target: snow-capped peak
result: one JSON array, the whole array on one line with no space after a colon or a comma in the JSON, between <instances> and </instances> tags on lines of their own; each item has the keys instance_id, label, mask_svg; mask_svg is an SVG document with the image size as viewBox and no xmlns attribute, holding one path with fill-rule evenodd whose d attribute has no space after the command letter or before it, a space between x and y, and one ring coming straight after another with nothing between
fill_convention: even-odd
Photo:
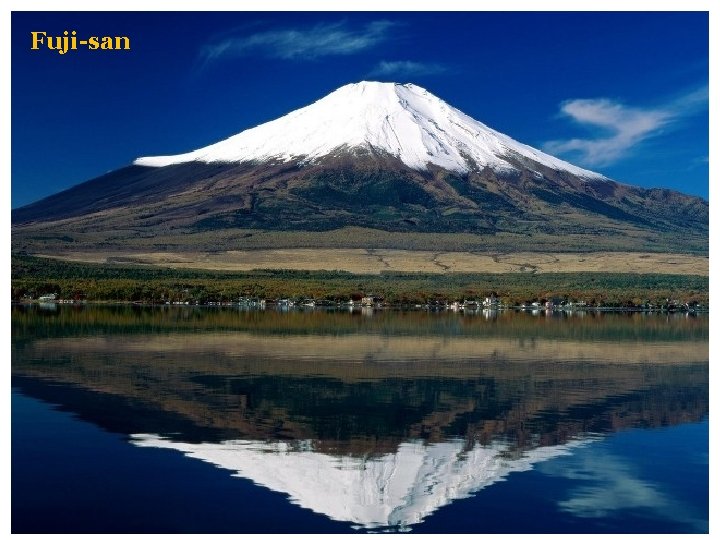
<instances>
[{"instance_id":1,"label":"snow-capped peak","mask_svg":"<svg viewBox=\"0 0 720 540\"><path fill-rule=\"evenodd\" d=\"M495 170L511 170L516 167L507 160L518 155L553 169L565 171L584 178L605 178L599 174L580 168L516 141L459 111L421 87L411 84L384 83L363 81L341 87L315 103L211 145L185 154L138 158L134 163L138 165L157 167L193 161L208 162L235 162L300 159L309 162L344 149L367 148L386 152L398 158L409 167L421 170L431 163L447 170L463 172L490 167Z\"/></svg>"},{"instance_id":2,"label":"snow-capped peak","mask_svg":"<svg viewBox=\"0 0 720 540\"><path fill-rule=\"evenodd\" d=\"M535 464L571 453L577 448L593 442L594 438L576 439L562 445L532 448L514 459L508 457L509 446L500 442L467 450L466 440L453 440L429 444L419 441L404 441L396 451L375 457L339 456L324 454L313 450L313 441L297 441L294 445L276 441L231 440L218 443L193 443L177 442L152 434L133 434L130 442L139 447L171 449L230 471L236 476L251 479L254 483L288 495L292 503L325 515L336 521L346 521L368 529L389 527L402 530L423 520L439 508L504 479L511 473L531 470Z\"/></svg>"}]
</instances>

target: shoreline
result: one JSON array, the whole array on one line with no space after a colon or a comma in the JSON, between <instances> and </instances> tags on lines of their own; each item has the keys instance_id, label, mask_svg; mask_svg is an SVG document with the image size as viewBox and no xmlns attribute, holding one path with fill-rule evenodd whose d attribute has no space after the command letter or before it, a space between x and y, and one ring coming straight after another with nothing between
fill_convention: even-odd
<instances>
[{"instance_id":1,"label":"shoreline","mask_svg":"<svg viewBox=\"0 0 720 540\"><path fill-rule=\"evenodd\" d=\"M560 306L548 307L512 305L508 306L469 308L460 307L456 309L445 305L417 304L383 304L367 305L342 303L318 305L293 304L289 305L273 302L269 302L262 306L236 302L225 302L193 303L185 302L157 303L123 300L109 301L105 300L77 301L60 300L53 302L33 301L12 301L11 306L34 306L49 308L60 306L126 306L172 308L241 308L240 311L274 311L278 312L327 311L342 311L361 312L365 310L380 311L415 311L481 314L507 312L505 311L526 312L531 314L546 313L612 312L623 313L652 313L663 314L676 313L709 314L709 307L686 307L688 306L650 308L640 307L590 306Z\"/></svg>"},{"instance_id":2,"label":"shoreline","mask_svg":"<svg viewBox=\"0 0 720 540\"><path fill-rule=\"evenodd\" d=\"M710 305L708 276L676 274L639 274L604 272L528 273L457 273L389 272L378 275L324 270L320 271L271 269L242 272L227 272L67 262L35 257L13 257L11 273L11 300L15 302L39 301L134 303L146 305L269 305L346 306L355 305L441 309L523 308L528 309L583 309L658 310L673 311L707 309Z\"/></svg>"}]
</instances>

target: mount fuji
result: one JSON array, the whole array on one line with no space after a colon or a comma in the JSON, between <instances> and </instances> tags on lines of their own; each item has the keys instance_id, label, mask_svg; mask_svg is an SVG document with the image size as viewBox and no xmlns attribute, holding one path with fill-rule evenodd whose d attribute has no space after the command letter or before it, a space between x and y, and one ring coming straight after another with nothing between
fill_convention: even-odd
<instances>
[{"instance_id":1,"label":"mount fuji","mask_svg":"<svg viewBox=\"0 0 720 540\"><path fill-rule=\"evenodd\" d=\"M616 249L634 251L707 252L708 203L703 199L664 189L647 189L619 183L522 144L461 112L424 89L412 84L362 82L341 87L310 105L206 147L177 155L140 157L130 165L13 211L14 249L39 250L37 238L55 234L78 247L90 239L107 247L133 249L139 238L162 237L162 245L172 244L180 250L190 238L223 249L242 247L242 239L261 231L274 231L272 247L297 247L297 233L290 242L283 240L283 232L333 233L333 247L342 247L345 237L337 231L376 231L414 234L415 247L437 243L437 234L461 234L463 238L492 238L501 249L527 248L541 238L545 245L559 250ZM325 236L315 234L314 241L322 248ZM396 247L404 247L399 235L395 235Z\"/></svg>"},{"instance_id":2,"label":"mount fuji","mask_svg":"<svg viewBox=\"0 0 720 540\"><path fill-rule=\"evenodd\" d=\"M285 162L296 160L309 164L348 150L360 154L370 152L394 157L413 170L427 170L432 165L450 171L466 173L488 167L495 171L519 171L520 167L512 161L525 160L587 179L605 179L602 175L585 170L543 153L529 146L519 143L473 119L416 85L372 82L363 82L344 86L313 104L293 112L279 119L245 131L218 143L181 155L138 158L135 165L159 167L196 161L211 163L278 160Z\"/></svg>"}]
</instances>

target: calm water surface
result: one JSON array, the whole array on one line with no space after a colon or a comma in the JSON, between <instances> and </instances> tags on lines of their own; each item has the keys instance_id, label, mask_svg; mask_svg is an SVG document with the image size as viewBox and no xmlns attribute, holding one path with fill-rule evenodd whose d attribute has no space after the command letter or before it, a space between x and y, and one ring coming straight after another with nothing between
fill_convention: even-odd
<instances>
[{"instance_id":1,"label":"calm water surface","mask_svg":"<svg viewBox=\"0 0 720 540\"><path fill-rule=\"evenodd\" d=\"M706 316L627 314L432 313L416 312L237 311L229 308L13 307L12 320L12 532L400 532L687 533L708 531L708 322Z\"/></svg>"}]
</instances>

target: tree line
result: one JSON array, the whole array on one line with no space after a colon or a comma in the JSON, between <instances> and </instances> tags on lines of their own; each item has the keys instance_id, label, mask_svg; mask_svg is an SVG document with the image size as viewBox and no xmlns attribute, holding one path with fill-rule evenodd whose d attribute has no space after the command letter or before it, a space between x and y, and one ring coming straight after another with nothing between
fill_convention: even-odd
<instances>
[{"instance_id":1,"label":"tree line","mask_svg":"<svg viewBox=\"0 0 720 540\"><path fill-rule=\"evenodd\" d=\"M521 273L483 274L456 273L436 274L389 272L378 274L356 274L340 271L260 270L246 272L196 270L69 262L37 257L13 256L12 261L12 301L35 299L44 294L54 293L60 298L71 300L102 301L129 301L149 303L184 302L197 303L220 302L234 302L241 298L276 299L280 298L325 300L339 302L359 299L363 296L371 295L393 304L431 304L494 296L509 306L527 302L551 300L581 302L595 306L637 306L649 303L659 305L669 300L707 305L709 298L709 278L705 276L662 274L603 273L597 272L528 274Z\"/></svg>"}]
</instances>

